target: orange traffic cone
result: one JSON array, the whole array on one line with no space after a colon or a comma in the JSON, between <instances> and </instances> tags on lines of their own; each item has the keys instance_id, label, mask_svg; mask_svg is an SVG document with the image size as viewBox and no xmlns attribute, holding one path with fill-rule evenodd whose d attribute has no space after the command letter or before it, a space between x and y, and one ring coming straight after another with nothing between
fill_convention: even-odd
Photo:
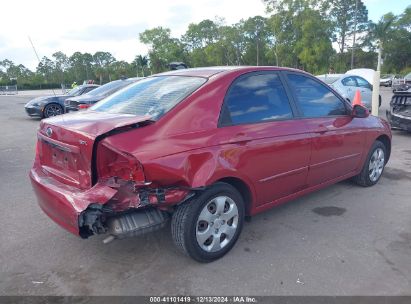
<instances>
[{"instance_id":1,"label":"orange traffic cone","mask_svg":"<svg viewBox=\"0 0 411 304\"><path fill-rule=\"evenodd\" d=\"M357 90L355 94L355 96L352 103L353 107L355 105L359 105L363 106L362 102L361 101L361 95L359 90Z\"/></svg>"}]
</instances>

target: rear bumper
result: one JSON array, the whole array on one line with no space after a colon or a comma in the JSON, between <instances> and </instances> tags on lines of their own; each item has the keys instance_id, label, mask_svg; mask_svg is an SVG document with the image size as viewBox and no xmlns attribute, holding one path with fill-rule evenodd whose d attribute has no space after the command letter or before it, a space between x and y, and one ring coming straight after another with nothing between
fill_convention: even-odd
<instances>
[{"instance_id":1,"label":"rear bumper","mask_svg":"<svg viewBox=\"0 0 411 304\"><path fill-rule=\"evenodd\" d=\"M79 215L91 204L104 204L110 200L115 195L117 191L105 185L97 184L93 187L87 190L83 190L63 184L48 176L36 163L30 172L30 177L33 188L37 197L38 203L42 210L55 222L60 226L70 232L78 236L80 235L79 222Z\"/></svg>"},{"instance_id":2,"label":"rear bumper","mask_svg":"<svg viewBox=\"0 0 411 304\"><path fill-rule=\"evenodd\" d=\"M394 114L387 110L386 115L387 119L391 125L391 127L400 129L411 132L411 117L408 117L400 115Z\"/></svg>"}]
</instances>

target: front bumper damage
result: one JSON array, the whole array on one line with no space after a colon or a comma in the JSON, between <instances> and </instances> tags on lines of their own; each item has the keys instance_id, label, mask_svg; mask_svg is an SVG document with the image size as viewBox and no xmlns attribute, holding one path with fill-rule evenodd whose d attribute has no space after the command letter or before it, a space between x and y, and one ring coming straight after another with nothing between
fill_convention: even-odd
<instances>
[{"instance_id":1,"label":"front bumper damage","mask_svg":"<svg viewBox=\"0 0 411 304\"><path fill-rule=\"evenodd\" d=\"M52 220L65 229L74 234L83 238L87 238L95 234L108 234L107 242L116 238L130 237L162 228L168 219L168 212L177 204L183 202L194 195L195 189L176 187L154 187L150 185L137 185L130 181L119 180L115 178L100 180L91 188L87 190L83 190L61 183L50 177L40 167L33 167L30 173L31 182L36 193L40 207Z\"/></svg>"},{"instance_id":2,"label":"front bumper damage","mask_svg":"<svg viewBox=\"0 0 411 304\"><path fill-rule=\"evenodd\" d=\"M390 110L386 112L387 119L390 123L392 128L400 129L411 132L411 93L405 92L399 93L398 91L393 97L390 103Z\"/></svg>"}]
</instances>

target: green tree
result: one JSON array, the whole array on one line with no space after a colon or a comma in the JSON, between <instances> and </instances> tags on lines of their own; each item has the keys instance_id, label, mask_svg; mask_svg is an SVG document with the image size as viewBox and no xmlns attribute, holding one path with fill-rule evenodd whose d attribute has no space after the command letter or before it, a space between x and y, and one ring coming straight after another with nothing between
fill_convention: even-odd
<instances>
[{"instance_id":1,"label":"green tree","mask_svg":"<svg viewBox=\"0 0 411 304\"><path fill-rule=\"evenodd\" d=\"M203 48L210 44L215 43L219 38L219 25L215 22L211 20L207 19L197 24L190 23L186 32L182 37L182 41L190 51L197 49Z\"/></svg>"},{"instance_id":2,"label":"green tree","mask_svg":"<svg viewBox=\"0 0 411 304\"><path fill-rule=\"evenodd\" d=\"M145 77L145 72L148 66L148 60L147 56L137 55L139 56L136 56L132 64L134 65L137 71L137 77L140 76L139 71L141 68L142 74L142 76Z\"/></svg>"},{"instance_id":3,"label":"green tree","mask_svg":"<svg viewBox=\"0 0 411 304\"><path fill-rule=\"evenodd\" d=\"M44 78L48 80L53 71L55 67L53 61L47 57L45 55L41 60L37 67L36 71L44 77Z\"/></svg>"},{"instance_id":4,"label":"green tree","mask_svg":"<svg viewBox=\"0 0 411 304\"><path fill-rule=\"evenodd\" d=\"M266 49L271 37L271 34L268 27L266 18L260 16L257 16L246 19L243 23L242 26L242 31L247 41L247 45L246 58L250 53L254 56L255 60L252 60L252 63L257 65L264 64L265 59L265 55Z\"/></svg>"},{"instance_id":5,"label":"green tree","mask_svg":"<svg viewBox=\"0 0 411 304\"><path fill-rule=\"evenodd\" d=\"M297 53L297 56L303 68L312 73L319 73L326 72L327 69L334 51L332 47L331 39L332 33L332 28L327 20L322 19L322 18L318 11L307 8L303 12L299 14L296 24L302 31L298 34L299 38L295 44L295 49Z\"/></svg>"},{"instance_id":6,"label":"green tree","mask_svg":"<svg viewBox=\"0 0 411 304\"><path fill-rule=\"evenodd\" d=\"M334 27L334 31L337 37L337 41L339 46L339 54L343 54L347 47L347 42L353 39L352 38L355 30L357 34L365 33L368 29L369 22L368 19L368 11L365 5L362 0L340 0L336 1L330 1L330 15L332 19ZM357 39L362 35L356 35ZM357 4L357 11L356 8L356 1L358 1Z\"/></svg>"},{"instance_id":7,"label":"green tree","mask_svg":"<svg viewBox=\"0 0 411 304\"><path fill-rule=\"evenodd\" d=\"M392 13L388 13L381 17L378 23L371 23L370 28L370 37L377 45L378 51L378 55L377 70L380 70L381 64L381 59L383 48L391 35L393 30L393 25L395 21L395 17Z\"/></svg>"},{"instance_id":8,"label":"green tree","mask_svg":"<svg viewBox=\"0 0 411 304\"><path fill-rule=\"evenodd\" d=\"M110 64L111 64L117 60L112 56L112 54L108 52L103 52L99 51L94 54L92 58L93 58L93 63L95 75L99 78L99 81L100 85L102 84L104 75L108 75L108 79L112 78L111 77L109 68Z\"/></svg>"},{"instance_id":9,"label":"green tree","mask_svg":"<svg viewBox=\"0 0 411 304\"><path fill-rule=\"evenodd\" d=\"M145 31L138 36L141 42L149 46L150 50L148 55L150 60L150 66L151 70L155 73L163 71L168 69L168 64L173 61L186 61L187 57L184 48L184 46L179 39L172 38L170 29L161 27L150 29Z\"/></svg>"},{"instance_id":10,"label":"green tree","mask_svg":"<svg viewBox=\"0 0 411 304\"><path fill-rule=\"evenodd\" d=\"M283 66L302 68L312 73L322 72L327 70L332 58L333 51L332 46L332 25L329 19L326 18L323 9L312 9L316 6L310 1L285 0L283 1L264 1L273 4L272 10L277 12L271 16L268 22L270 30L274 35L274 51L277 63ZM280 2L284 3L284 6L277 6Z\"/></svg>"},{"instance_id":11,"label":"green tree","mask_svg":"<svg viewBox=\"0 0 411 304\"><path fill-rule=\"evenodd\" d=\"M59 51L51 55L54 59L55 74L59 75L55 78L59 78L61 84L64 84L66 71L67 71L70 66L69 59L63 52Z\"/></svg>"},{"instance_id":12,"label":"green tree","mask_svg":"<svg viewBox=\"0 0 411 304\"><path fill-rule=\"evenodd\" d=\"M384 42L384 48L382 54L383 61L383 65L382 70L385 72L393 72L397 73L403 71L405 71L411 67L411 7L407 7L401 15L397 16L396 20L392 24L391 29Z\"/></svg>"}]
</instances>

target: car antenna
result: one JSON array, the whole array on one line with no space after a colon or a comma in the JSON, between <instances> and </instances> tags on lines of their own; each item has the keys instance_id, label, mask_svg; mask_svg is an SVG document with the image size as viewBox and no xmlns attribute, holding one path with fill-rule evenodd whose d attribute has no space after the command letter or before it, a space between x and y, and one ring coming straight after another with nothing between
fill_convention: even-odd
<instances>
[{"instance_id":1,"label":"car antenna","mask_svg":"<svg viewBox=\"0 0 411 304\"><path fill-rule=\"evenodd\" d=\"M41 61L37 52L31 39L29 35L28 38L35 54L40 65ZM53 88L51 88L52 92L53 92L54 96L56 96L55 92Z\"/></svg>"}]
</instances>

